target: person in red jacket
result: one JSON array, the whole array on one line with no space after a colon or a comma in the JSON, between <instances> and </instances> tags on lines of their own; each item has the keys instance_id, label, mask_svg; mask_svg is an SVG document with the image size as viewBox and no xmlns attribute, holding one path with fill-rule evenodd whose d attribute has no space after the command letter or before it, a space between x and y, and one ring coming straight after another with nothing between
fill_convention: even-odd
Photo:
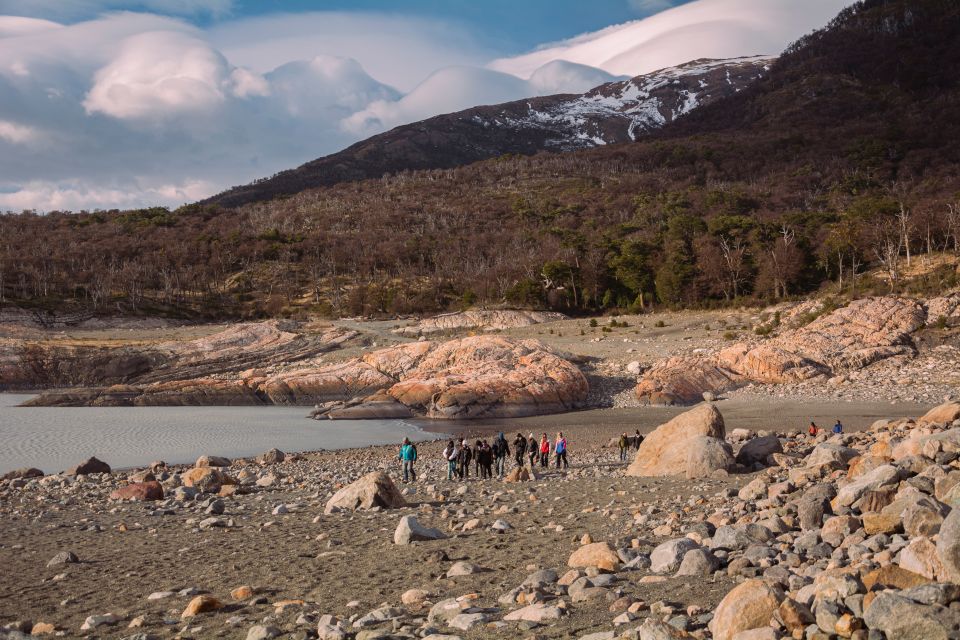
<instances>
[{"instance_id":1,"label":"person in red jacket","mask_svg":"<svg viewBox=\"0 0 960 640\"><path fill-rule=\"evenodd\" d=\"M545 468L549 466L550 454L551 447L546 433L543 432L539 447L541 467Z\"/></svg>"}]
</instances>

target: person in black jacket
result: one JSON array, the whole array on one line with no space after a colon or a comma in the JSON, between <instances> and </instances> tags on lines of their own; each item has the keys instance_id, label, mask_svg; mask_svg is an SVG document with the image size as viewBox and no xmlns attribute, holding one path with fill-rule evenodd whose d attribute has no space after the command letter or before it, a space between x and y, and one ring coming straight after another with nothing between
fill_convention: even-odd
<instances>
[{"instance_id":1,"label":"person in black jacket","mask_svg":"<svg viewBox=\"0 0 960 640\"><path fill-rule=\"evenodd\" d=\"M493 463L494 455L493 450L488 441L484 440L477 449L476 455L479 463L479 473L481 478L486 479L492 479L493 475Z\"/></svg>"},{"instance_id":2,"label":"person in black jacket","mask_svg":"<svg viewBox=\"0 0 960 640\"><path fill-rule=\"evenodd\" d=\"M505 473L506 459L510 452L508 443L503 432L500 432L494 441L491 447L496 467L497 476L502 478Z\"/></svg>"},{"instance_id":3,"label":"person in black jacket","mask_svg":"<svg viewBox=\"0 0 960 640\"><path fill-rule=\"evenodd\" d=\"M524 467L524 456L526 452L527 444L527 439L520 433L518 433L514 441L515 460L518 468Z\"/></svg>"},{"instance_id":4,"label":"person in black jacket","mask_svg":"<svg viewBox=\"0 0 960 640\"><path fill-rule=\"evenodd\" d=\"M461 480L465 480L469 478L470 463L474 456L473 452L465 438L461 440L461 447L459 461L459 476Z\"/></svg>"}]
</instances>

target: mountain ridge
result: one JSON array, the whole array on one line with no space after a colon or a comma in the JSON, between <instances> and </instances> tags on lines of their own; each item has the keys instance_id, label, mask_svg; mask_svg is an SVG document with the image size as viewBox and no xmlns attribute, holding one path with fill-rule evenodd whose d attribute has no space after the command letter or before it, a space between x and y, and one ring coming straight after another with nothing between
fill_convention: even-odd
<instances>
[{"instance_id":1,"label":"mountain ridge","mask_svg":"<svg viewBox=\"0 0 960 640\"><path fill-rule=\"evenodd\" d=\"M582 94L563 94L535 97L494 105L484 105L403 125L361 141L341 151L242 186L234 187L200 202L231 207L297 193L307 189L372 178L408 170L450 168L508 154L528 155L542 151L565 151L635 141L638 134L652 131L703 105L738 92L763 75L772 59L766 55L722 60L698 60L621 81L605 83Z\"/></svg>"}]
</instances>

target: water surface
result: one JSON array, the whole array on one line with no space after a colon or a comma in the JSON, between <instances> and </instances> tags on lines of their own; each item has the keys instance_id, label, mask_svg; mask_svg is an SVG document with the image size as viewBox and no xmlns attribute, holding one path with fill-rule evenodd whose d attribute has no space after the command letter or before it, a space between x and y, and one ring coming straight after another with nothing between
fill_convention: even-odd
<instances>
[{"instance_id":1,"label":"water surface","mask_svg":"<svg viewBox=\"0 0 960 640\"><path fill-rule=\"evenodd\" d=\"M203 454L243 457L256 455L275 447L287 452L323 449L339 449L400 442L405 437L423 441L437 437L401 420L321 421L306 419L308 407L80 407L17 407L32 396L20 394L0 394L0 473L30 465L51 474L66 469L93 455L117 468L140 466L161 459L171 464L191 462Z\"/></svg>"}]
</instances>

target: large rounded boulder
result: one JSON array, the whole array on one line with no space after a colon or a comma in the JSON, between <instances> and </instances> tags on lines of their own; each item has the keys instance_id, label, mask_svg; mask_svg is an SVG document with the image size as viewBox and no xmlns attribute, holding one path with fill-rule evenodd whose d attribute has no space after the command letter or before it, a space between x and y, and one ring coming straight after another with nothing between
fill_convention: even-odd
<instances>
[{"instance_id":1,"label":"large rounded boulder","mask_svg":"<svg viewBox=\"0 0 960 640\"><path fill-rule=\"evenodd\" d=\"M699 463L729 465L733 458L726 449L721 453L722 445L713 441L722 441L725 437L724 419L718 409L711 403L704 403L674 418L656 429L644 439L626 473L634 477L684 475L688 473L688 468L694 472L694 476L705 475L695 468Z\"/></svg>"},{"instance_id":2,"label":"large rounded boulder","mask_svg":"<svg viewBox=\"0 0 960 640\"><path fill-rule=\"evenodd\" d=\"M329 514L341 511L365 510L377 507L390 509L405 507L407 503L388 474L381 471L369 473L335 493L326 504L324 513Z\"/></svg>"}]
</instances>

